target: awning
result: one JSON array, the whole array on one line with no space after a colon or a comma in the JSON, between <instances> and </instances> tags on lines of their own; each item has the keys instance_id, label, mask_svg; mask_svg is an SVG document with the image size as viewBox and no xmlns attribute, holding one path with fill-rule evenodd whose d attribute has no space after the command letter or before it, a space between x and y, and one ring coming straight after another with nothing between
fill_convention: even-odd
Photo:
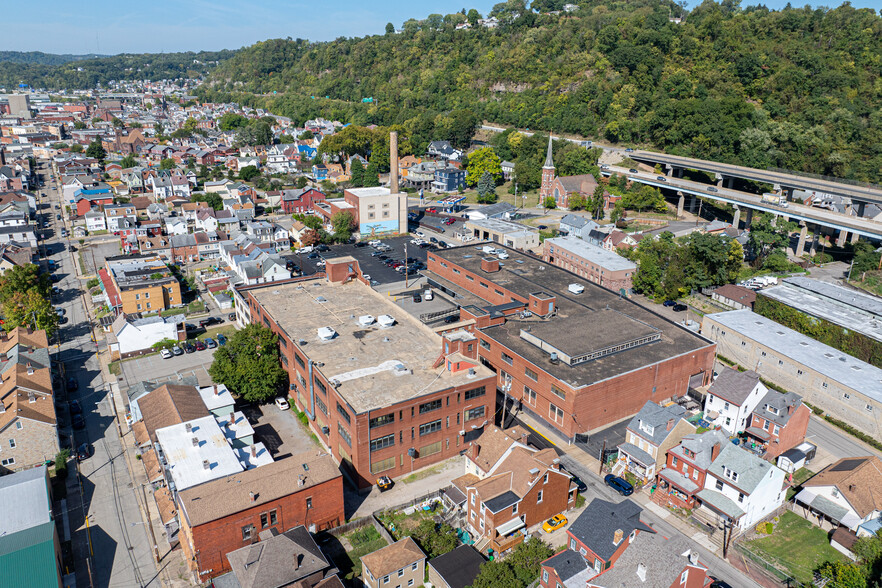
<instances>
[{"instance_id":1,"label":"awning","mask_svg":"<svg viewBox=\"0 0 882 588\"><path fill-rule=\"evenodd\" d=\"M698 492L696 496L701 500L704 505L736 521L746 513L732 500L718 492L705 488Z\"/></svg>"},{"instance_id":2,"label":"awning","mask_svg":"<svg viewBox=\"0 0 882 588\"><path fill-rule=\"evenodd\" d=\"M745 433L763 441L767 441L771 438L769 432L757 427L748 427L745 431Z\"/></svg>"},{"instance_id":3,"label":"awning","mask_svg":"<svg viewBox=\"0 0 882 588\"><path fill-rule=\"evenodd\" d=\"M501 536L505 536L521 528L525 527L525 522L519 517L507 522L497 527L496 530Z\"/></svg>"},{"instance_id":4,"label":"awning","mask_svg":"<svg viewBox=\"0 0 882 588\"><path fill-rule=\"evenodd\" d=\"M658 474L659 476L688 494L693 494L700 489L697 483L691 479L683 475L683 473L670 468L663 468Z\"/></svg>"},{"instance_id":5,"label":"awning","mask_svg":"<svg viewBox=\"0 0 882 588\"><path fill-rule=\"evenodd\" d=\"M620 453L625 453L633 460L647 467L655 464L655 461L650 454L631 443L622 443L618 448Z\"/></svg>"}]
</instances>

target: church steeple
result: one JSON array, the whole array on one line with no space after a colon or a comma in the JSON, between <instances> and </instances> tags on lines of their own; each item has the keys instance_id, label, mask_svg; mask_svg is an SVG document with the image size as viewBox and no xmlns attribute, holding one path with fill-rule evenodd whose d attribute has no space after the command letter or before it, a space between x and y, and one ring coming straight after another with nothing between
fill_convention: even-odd
<instances>
[{"instance_id":1,"label":"church steeple","mask_svg":"<svg viewBox=\"0 0 882 588\"><path fill-rule=\"evenodd\" d=\"M553 163L552 150L552 137L553 136L549 135L549 139L546 159L544 164L543 169L554 169L555 167Z\"/></svg>"}]
</instances>

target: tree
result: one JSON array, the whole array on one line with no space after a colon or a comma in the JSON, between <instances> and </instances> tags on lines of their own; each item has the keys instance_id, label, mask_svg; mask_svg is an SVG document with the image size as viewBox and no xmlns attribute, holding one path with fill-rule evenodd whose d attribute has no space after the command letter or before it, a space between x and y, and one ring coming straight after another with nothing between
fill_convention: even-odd
<instances>
[{"instance_id":1,"label":"tree","mask_svg":"<svg viewBox=\"0 0 882 588\"><path fill-rule=\"evenodd\" d=\"M176 167L176 163L174 159L169 158L165 158L160 161L160 170L171 170Z\"/></svg>"},{"instance_id":2,"label":"tree","mask_svg":"<svg viewBox=\"0 0 882 588\"><path fill-rule=\"evenodd\" d=\"M497 195L495 189L495 181L492 175L488 172L484 172L477 185L477 191L478 195L477 200L480 203L494 203L497 199Z\"/></svg>"},{"instance_id":3,"label":"tree","mask_svg":"<svg viewBox=\"0 0 882 588\"><path fill-rule=\"evenodd\" d=\"M310 228L304 232L300 239L302 246L313 246L321 243L323 239L320 231L315 229Z\"/></svg>"},{"instance_id":4,"label":"tree","mask_svg":"<svg viewBox=\"0 0 882 588\"><path fill-rule=\"evenodd\" d=\"M307 227L316 231L322 229L322 221L320 217L316 215L306 215L299 213L292 215L293 219L301 222Z\"/></svg>"},{"instance_id":5,"label":"tree","mask_svg":"<svg viewBox=\"0 0 882 588\"><path fill-rule=\"evenodd\" d=\"M315 137L314 132L308 129L303 130L298 136L299 139L306 141L311 140Z\"/></svg>"},{"instance_id":6,"label":"tree","mask_svg":"<svg viewBox=\"0 0 882 588\"><path fill-rule=\"evenodd\" d=\"M339 211L333 214L330 219L330 223L333 229L333 236L335 240L342 243L346 243L351 239L352 233L356 226L352 213L345 211Z\"/></svg>"},{"instance_id":7,"label":"tree","mask_svg":"<svg viewBox=\"0 0 882 588\"><path fill-rule=\"evenodd\" d=\"M250 165L242 168L239 172L239 178L244 181L249 181L253 180L257 176L261 174L255 165Z\"/></svg>"},{"instance_id":8,"label":"tree","mask_svg":"<svg viewBox=\"0 0 882 588\"><path fill-rule=\"evenodd\" d=\"M846 563L842 561L833 561L822 564L817 571L822 578L830 581L825 585L829 588L867 588L867 581L866 572L862 567L855 563L851 562Z\"/></svg>"},{"instance_id":9,"label":"tree","mask_svg":"<svg viewBox=\"0 0 882 588\"><path fill-rule=\"evenodd\" d=\"M123 122L119 118L115 117L113 117L111 123L112 121L112 125L116 128L122 128L125 126Z\"/></svg>"},{"instance_id":10,"label":"tree","mask_svg":"<svg viewBox=\"0 0 882 588\"><path fill-rule=\"evenodd\" d=\"M86 155L91 158L99 160L103 160L106 156L106 151L104 148L100 139L96 139L90 143L86 150Z\"/></svg>"},{"instance_id":11,"label":"tree","mask_svg":"<svg viewBox=\"0 0 882 588\"><path fill-rule=\"evenodd\" d=\"M544 199L543 203L543 207L547 209L554 209L558 206L557 205L555 198L552 196L548 196Z\"/></svg>"},{"instance_id":12,"label":"tree","mask_svg":"<svg viewBox=\"0 0 882 588\"><path fill-rule=\"evenodd\" d=\"M222 131L228 131L243 127L248 124L248 119L241 115L234 113L227 113L222 115L218 121L218 128Z\"/></svg>"},{"instance_id":13,"label":"tree","mask_svg":"<svg viewBox=\"0 0 882 588\"><path fill-rule=\"evenodd\" d=\"M534 538L521 544L515 549L507 560L514 570L516 575L521 582L526 585L534 581L539 575L541 568L541 562L553 555L554 551L550 546L540 539Z\"/></svg>"},{"instance_id":14,"label":"tree","mask_svg":"<svg viewBox=\"0 0 882 588\"><path fill-rule=\"evenodd\" d=\"M471 588L523 588L527 585L520 582L516 574L514 569L508 561L502 561L494 560L481 564L480 572L475 578L471 585Z\"/></svg>"},{"instance_id":15,"label":"tree","mask_svg":"<svg viewBox=\"0 0 882 588\"><path fill-rule=\"evenodd\" d=\"M51 286L51 282L47 274L41 273L38 266L32 263L23 265L16 265L7 270L0 278L0 304L4 304L8 300L17 293L26 292L32 290L36 290L42 297L48 297Z\"/></svg>"},{"instance_id":16,"label":"tree","mask_svg":"<svg viewBox=\"0 0 882 588\"><path fill-rule=\"evenodd\" d=\"M267 145L273 143L273 137L271 128L269 124L262 120L255 120L250 124L238 130L236 138L236 144L240 146L245 145L249 145L253 146L260 145Z\"/></svg>"},{"instance_id":17,"label":"tree","mask_svg":"<svg viewBox=\"0 0 882 588\"><path fill-rule=\"evenodd\" d=\"M127 154L120 162L120 166L124 169L135 167L137 164L135 157L131 154Z\"/></svg>"},{"instance_id":18,"label":"tree","mask_svg":"<svg viewBox=\"0 0 882 588\"><path fill-rule=\"evenodd\" d=\"M603 184L599 183L596 187L588 204L588 207L594 219L600 219L604 217L605 192L605 188Z\"/></svg>"},{"instance_id":19,"label":"tree","mask_svg":"<svg viewBox=\"0 0 882 588\"><path fill-rule=\"evenodd\" d=\"M569 195L567 204L569 210L582 210L588 208L590 202L586 198L579 193L574 192Z\"/></svg>"},{"instance_id":20,"label":"tree","mask_svg":"<svg viewBox=\"0 0 882 588\"><path fill-rule=\"evenodd\" d=\"M429 558L434 558L449 552L455 548L457 543L456 534L455 530L447 523L437 523L432 519L422 519L416 529L411 532L410 537L415 540Z\"/></svg>"},{"instance_id":21,"label":"tree","mask_svg":"<svg viewBox=\"0 0 882 588\"><path fill-rule=\"evenodd\" d=\"M390 22L386 24L385 29L385 34L390 35L388 34L392 34L395 32L395 28L393 24Z\"/></svg>"},{"instance_id":22,"label":"tree","mask_svg":"<svg viewBox=\"0 0 882 588\"><path fill-rule=\"evenodd\" d=\"M308 183L308 182L307 178L303 176L298 176L295 182L295 185L297 189L302 189L306 187Z\"/></svg>"},{"instance_id":23,"label":"tree","mask_svg":"<svg viewBox=\"0 0 882 588\"><path fill-rule=\"evenodd\" d=\"M466 179L466 183L471 187L475 187L485 174L489 174L495 186L502 177L501 161L492 147L485 147L476 150L469 155Z\"/></svg>"},{"instance_id":24,"label":"tree","mask_svg":"<svg viewBox=\"0 0 882 588\"><path fill-rule=\"evenodd\" d=\"M73 153L81 153L85 150L81 144L75 143L70 146L70 151Z\"/></svg>"},{"instance_id":25,"label":"tree","mask_svg":"<svg viewBox=\"0 0 882 588\"><path fill-rule=\"evenodd\" d=\"M374 163L369 163L363 175L363 187L375 187L380 185L379 176L378 172L377 167Z\"/></svg>"},{"instance_id":26,"label":"tree","mask_svg":"<svg viewBox=\"0 0 882 588\"><path fill-rule=\"evenodd\" d=\"M77 120L75 120L73 125L75 130L81 130L86 128L86 126L84 122Z\"/></svg>"},{"instance_id":27,"label":"tree","mask_svg":"<svg viewBox=\"0 0 882 588\"><path fill-rule=\"evenodd\" d=\"M474 8L473 8L468 11L467 16L468 23L473 27L477 26L478 22L481 18L481 14Z\"/></svg>"},{"instance_id":28,"label":"tree","mask_svg":"<svg viewBox=\"0 0 882 588\"><path fill-rule=\"evenodd\" d=\"M35 288L24 292L17 292L3 303L3 310L5 318L4 328L8 331L20 326L25 326L34 329L46 329L47 336L51 337L57 328L58 316L54 308L48 298L43 296Z\"/></svg>"},{"instance_id":29,"label":"tree","mask_svg":"<svg viewBox=\"0 0 882 588\"><path fill-rule=\"evenodd\" d=\"M776 225L772 224L774 217L766 212L754 217L748 239L748 245L753 256L753 267L763 267L768 256L778 251L782 251L789 241L789 232L792 223L785 223L782 218L777 218Z\"/></svg>"},{"instance_id":30,"label":"tree","mask_svg":"<svg viewBox=\"0 0 882 588\"><path fill-rule=\"evenodd\" d=\"M209 205L213 209L217 211L223 209L223 199L216 193L196 193L191 198L191 202L203 202Z\"/></svg>"},{"instance_id":31,"label":"tree","mask_svg":"<svg viewBox=\"0 0 882 588\"><path fill-rule=\"evenodd\" d=\"M353 187L362 187L364 184L365 167L359 158L355 158L350 165L350 182Z\"/></svg>"},{"instance_id":32,"label":"tree","mask_svg":"<svg viewBox=\"0 0 882 588\"><path fill-rule=\"evenodd\" d=\"M282 392L287 380L287 375L281 364L277 337L270 329L259 324L250 324L243 329L230 336L226 345L220 347L215 351L214 360L209 370L209 374L215 382L222 383L235 394L250 402L266 402Z\"/></svg>"}]
</instances>

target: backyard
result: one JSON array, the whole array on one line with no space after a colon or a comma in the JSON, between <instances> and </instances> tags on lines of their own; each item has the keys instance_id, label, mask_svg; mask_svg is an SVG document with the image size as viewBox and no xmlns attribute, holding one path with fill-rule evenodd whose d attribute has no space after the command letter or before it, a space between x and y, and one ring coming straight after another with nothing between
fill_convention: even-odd
<instances>
[{"instance_id":1,"label":"backyard","mask_svg":"<svg viewBox=\"0 0 882 588\"><path fill-rule=\"evenodd\" d=\"M745 543L745 547L767 561L774 564L802 583L811 583L814 570L827 561L848 561L843 555L830 546L827 532L814 525L791 511L786 511L781 516L779 521L770 535L758 538Z\"/></svg>"},{"instance_id":2,"label":"backyard","mask_svg":"<svg viewBox=\"0 0 882 588\"><path fill-rule=\"evenodd\" d=\"M361 576L361 557L386 546L387 543L373 526L368 525L339 536L339 548L331 555L340 570L340 575L349 581Z\"/></svg>"}]
</instances>

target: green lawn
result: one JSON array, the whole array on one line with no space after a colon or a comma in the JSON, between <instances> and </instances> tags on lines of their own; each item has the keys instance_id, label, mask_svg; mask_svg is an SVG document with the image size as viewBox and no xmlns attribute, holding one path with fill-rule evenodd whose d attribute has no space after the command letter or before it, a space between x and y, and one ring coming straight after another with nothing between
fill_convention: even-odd
<instances>
[{"instance_id":1,"label":"green lawn","mask_svg":"<svg viewBox=\"0 0 882 588\"><path fill-rule=\"evenodd\" d=\"M787 491L787 501L791 500L793 496L797 493L803 483L815 475L816 473L806 468L801 468L793 473L793 484Z\"/></svg>"},{"instance_id":2,"label":"green lawn","mask_svg":"<svg viewBox=\"0 0 882 588\"><path fill-rule=\"evenodd\" d=\"M356 530L343 536L352 547L346 551L345 556L334 560L339 565L340 571L345 578L350 580L359 577L361 573L361 565L360 561L361 557L379 549L387 545L386 541L383 539L374 527L369 525Z\"/></svg>"},{"instance_id":3,"label":"green lawn","mask_svg":"<svg viewBox=\"0 0 882 588\"><path fill-rule=\"evenodd\" d=\"M785 511L770 536L755 539L744 544L750 549L768 561L779 565L800 582L810 583L812 579L812 571L825 562L835 560L848 561L843 555L831 547L826 532L790 511Z\"/></svg>"}]
</instances>

